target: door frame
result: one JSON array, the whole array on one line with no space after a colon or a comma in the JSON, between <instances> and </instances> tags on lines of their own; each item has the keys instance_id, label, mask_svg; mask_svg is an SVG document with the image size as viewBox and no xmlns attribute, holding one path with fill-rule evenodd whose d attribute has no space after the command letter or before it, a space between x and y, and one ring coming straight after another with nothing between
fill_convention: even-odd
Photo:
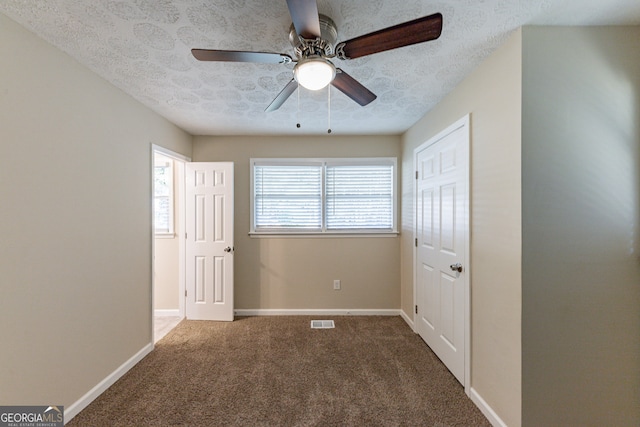
<instances>
[{"instance_id":1,"label":"door frame","mask_svg":"<svg viewBox=\"0 0 640 427\"><path fill-rule=\"evenodd\" d=\"M465 393L470 397L471 389L471 295L470 289L472 268L470 252L471 236L471 205L470 201L471 189L471 133L470 129L471 115L467 114L413 150L413 163L415 174L413 193L413 238L414 242L418 239L417 226L418 222L417 213L418 190L417 185L418 153L439 141L453 132L461 128L465 128L466 144L466 160L467 166L465 170L465 225L464 229L465 259L464 292L465 296L464 309L464 333L465 349L464 354L465 362L464 385ZM418 265L418 252L414 243L413 250L413 296L414 306L417 305ZM413 310L413 330L417 334L417 320L415 310Z\"/></svg>"},{"instance_id":2,"label":"door frame","mask_svg":"<svg viewBox=\"0 0 640 427\"><path fill-rule=\"evenodd\" d=\"M185 207L185 163L191 162L191 158L158 145L152 143L150 152L151 162L151 192L150 196L151 206L151 308L150 312L151 320L151 330L152 344L155 343L155 323L154 304L155 282L155 231L153 225L154 214L153 210L154 190L154 155L157 153L172 158L176 167L173 175L178 178L174 183L174 187L179 187L178 198L174 200L174 208L178 210L178 221L176 222L174 231L178 240L179 251L178 260L178 273L179 281L178 285L179 305L179 317L185 318L185 298L184 296L186 288L185 267L185 260L186 248L184 236L186 228Z\"/></svg>"}]
</instances>

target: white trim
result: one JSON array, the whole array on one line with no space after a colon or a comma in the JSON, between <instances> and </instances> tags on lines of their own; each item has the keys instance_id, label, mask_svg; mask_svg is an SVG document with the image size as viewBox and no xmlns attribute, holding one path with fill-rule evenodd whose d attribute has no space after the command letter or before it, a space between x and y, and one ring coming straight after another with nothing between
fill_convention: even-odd
<instances>
[{"instance_id":1,"label":"white trim","mask_svg":"<svg viewBox=\"0 0 640 427\"><path fill-rule=\"evenodd\" d=\"M474 388L471 387L470 390L469 397L485 416L494 427L507 427L507 425L487 403Z\"/></svg>"},{"instance_id":2,"label":"white trim","mask_svg":"<svg viewBox=\"0 0 640 427\"><path fill-rule=\"evenodd\" d=\"M303 232L248 232L249 238L311 238L309 237L318 238L393 238L397 237L400 233L396 231L387 231L376 233L369 230L365 233L358 234L351 232L319 232L315 233Z\"/></svg>"},{"instance_id":3,"label":"white trim","mask_svg":"<svg viewBox=\"0 0 640 427\"><path fill-rule=\"evenodd\" d=\"M64 424L68 422L90 404L94 400L105 391L140 361L153 350L154 346L150 343L145 346L132 357L100 382L83 396L64 410Z\"/></svg>"},{"instance_id":4,"label":"white trim","mask_svg":"<svg viewBox=\"0 0 640 427\"><path fill-rule=\"evenodd\" d=\"M179 281L178 285L179 289L179 317L186 318L186 310L185 306L186 300L185 292L186 288L186 238L181 238L186 235L186 178L185 174L186 166L190 159L183 161L176 161L175 163L178 180L176 184L180 186L180 190L178 193L177 204L178 214L177 235L179 243L179 251L178 273Z\"/></svg>"},{"instance_id":5,"label":"white trim","mask_svg":"<svg viewBox=\"0 0 640 427\"><path fill-rule=\"evenodd\" d=\"M415 327L415 323L413 319L403 310L400 310L400 315L403 319L408 325L412 330L415 334L416 330Z\"/></svg>"},{"instance_id":6,"label":"white trim","mask_svg":"<svg viewBox=\"0 0 640 427\"><path fill-rule=\"evenodd\" d=\"M178 309L155 309L154 312L154 316L161 317L176 317L180 316L180 310Z\"/></svg>"},{"instance_id":7,"label":"white trim","mask_svg":"<svg viewBox=\"0 0 640 427\"><path fill-rule=\"evenodd\" d=\"M174 158L174 159L186 162L190 162L191 158L188 157L181 154L152 143L151 145L152 147L152 151L160 153L166 156Z\"/></svg>"},{"instance_id":8,"label":"white trim","mask_svg":"<svg viewBox=\"0 0 640 427\"><path fill-rule=\"evenodd\" d=\"M471 257L471 220L472 216L471 207L472 188L471 175L471 112L459 120L459 123L466 128L467 147L466 148L466 162L467 166L465 170L466 196L465 198L467 203L465 207L467 223L465 225L465 231L464 235L465 241L465 261L466 265L465 270L465 367L465 382L464 386L466 394L469 395L471 391L471 290L472 267L473 261Z\"/></svg>"},{"instance_id":9,"label":"white trim","mask_svg":"<svg viewBox=\"0 0 640 427\"><path fill-rule=\"evenodd\" d=\"M304 309L236 309L234 312L236 316L304 316L311 315L316 316L320 315L333 316L397 316L401 315L401 310L389 309Z\"/></svg>"}]
</instances>

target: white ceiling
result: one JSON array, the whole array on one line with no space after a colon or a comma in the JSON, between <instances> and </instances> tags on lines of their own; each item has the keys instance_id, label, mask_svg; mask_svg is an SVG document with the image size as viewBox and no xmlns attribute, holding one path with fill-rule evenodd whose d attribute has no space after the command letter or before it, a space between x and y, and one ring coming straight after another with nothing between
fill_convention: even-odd
<instances>
[{"instance_id":1,"label":"white ceiling","mask_svg":"<svg viewBox=\"0 0 640 427\"><path fill-rule=\"evenodd\" d=\"M192 57L190 48L265 51L295 55L287 37L291 22L285 0L48 0L44 1L2 0L0 11L67 53L101 76L172 122L194 135L273 134L325 134L328 126L327 91L313 93L302 89L292 95L279 110L269 113L263 111L292 77L292 65L199 62ZM379 97L365 108L360 106L335 89L331 91L331 127L334 134L399 134L408 129L457 85L514 30L523 25L640 25L640 0L318 0L318 11L334 19L338 29L338 41L345 40L383 28L437 12L443 13L444 21L442 36L437 40L348 61L333 60L337 64Z\"/></svg>"}]
</instances>

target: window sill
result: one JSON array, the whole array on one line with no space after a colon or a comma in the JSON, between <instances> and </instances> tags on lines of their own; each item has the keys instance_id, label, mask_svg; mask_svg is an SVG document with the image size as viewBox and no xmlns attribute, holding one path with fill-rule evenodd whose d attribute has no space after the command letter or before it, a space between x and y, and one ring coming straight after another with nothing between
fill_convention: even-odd
<instances>
[{"instance_id":1,"label":"window sill","mask_svg":"<svg viewBox=\"0 0 640 427\"><path fill-rule=\"evenodd\" d=\"M287 232L275 231L273 232L249 232L248 234L250 238L390 238L397 237L400 233L396 231L380 232L314 232Z\"/></svg>"},{"instance_id":2,"label":"window sill","mask_svg":"<svg viewBox=\"0 0 640 427\"><path fill-rule=\"evenodd\" d=\"M154 238L165 239L172 239L176 237L176 234L174 233L155 233L154 236Z\"/></svg>"}]
</instances>

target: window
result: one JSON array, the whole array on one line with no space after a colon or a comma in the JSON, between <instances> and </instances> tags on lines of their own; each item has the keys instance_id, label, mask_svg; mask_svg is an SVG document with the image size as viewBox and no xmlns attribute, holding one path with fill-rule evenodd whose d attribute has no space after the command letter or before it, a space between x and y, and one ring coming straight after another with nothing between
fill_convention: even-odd
<instances>
[{"instance_id":1,"label":"window","mask_svg":"<svg viewBox=\"0 0 640 427\"><path fill-rule=\"evenodd\" d=\"M396 158L379 158L357 159L251 159L252 180L251 199L251 234L334 234L343 233L352 234L396 233Z\"/></svg>"},{"instance_id":2,"label":"window","mask_svg":"<svg viewBox=\"0 0 640 427\"><path fill-rule=\"evenodd\" d=\"M154 227L156 235L164 235L173 236L174 232L174 225L173 178L173 160L164 156L156 155L154 158Z\"/></svg>"}]
</instances>

